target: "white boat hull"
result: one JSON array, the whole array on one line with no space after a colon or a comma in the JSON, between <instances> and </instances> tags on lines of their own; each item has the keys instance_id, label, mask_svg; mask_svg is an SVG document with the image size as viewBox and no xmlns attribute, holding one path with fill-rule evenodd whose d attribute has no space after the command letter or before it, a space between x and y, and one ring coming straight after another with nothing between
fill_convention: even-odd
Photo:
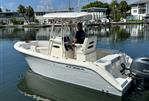
<instances>
[{"instance_id":1,"label":"white boat hull","mask_svg":"<svg viewBox=\"0 0 149 101\"><path fill-rule=\"evenodd\" d=\"M54 62L47 60L42 59L35 57L30 56L26 56L26 59L32 71L39 74L44 76L47 77L58 80L73 84L89 88L103 92L113 94L118 96L122 96L129 87L128 85L125 89L121 90L123 91L117 89L114 87L103 78L97 73L95 71L88 69L84 67L81 67L67 64Z\"/></svg>"},{"instance_id":2,"label":"white boat hull","mask_svg":"<svg viewBox=\"0 0 149 101\"><path fill-rule=\"evenodd\" d=\"M98 59L94 61L84 61L67 58L53 56L47 55L45 50L41 53L32 49L32 46L36 47L37 43L37 42L26 43L24 42L19 42L14 45L14 48L25 55L26 60L28 63L32 71L43 76L58 80L69 83L92 89L111 94L119 96L121 96L127 91L130 86L132 81L131 77L123 76L120 72L122 69L120 65L123 63L127 66L125 67L130 67L132 60L129 56L119 53L114 53L109 55L103 56L102 52L100 50L100 54L97 54L103 57ZM41 45L45 45L45 43Z\"/></svg>"}]
</instances>

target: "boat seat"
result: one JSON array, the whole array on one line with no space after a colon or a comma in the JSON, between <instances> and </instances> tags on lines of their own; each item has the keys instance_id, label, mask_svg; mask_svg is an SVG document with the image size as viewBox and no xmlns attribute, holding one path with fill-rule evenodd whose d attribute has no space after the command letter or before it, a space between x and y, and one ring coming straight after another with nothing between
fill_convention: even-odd
<instances>
[{"instance_id":1,"label":"boat seat","mask_svg":"<svg viewBox=\"0 0 149 101\"><path fill-rule=\"evenodd\" d=\"M51 56L58 57L73 58L74 58L74 54L73 49L71 49L68 47L67 47L66 43L68 42L63 42L62 44L62 37L57 37L53 39L50 39L49 43L50 41L50 48L48 49L50 49L49 53ZM63 44L65 45L62 45Z\"/></svg>"},{"instance_id":2,"label":"boat seat","mask_svg":"<svg viewBox=\"0 0 149 101\"><path fill-rule=\"evenodd\" d=\"M103 65L104 68L108 71L110 71L112 67L111 65L113 65L120 60L120 55L118 54L111 54L113 55L108 55L100 59L95 62L97 64Z\"/></svg>"},{"instance_id":3,"label":"boat seat","mask_svg":"<svg viewBox=\"0 0 149 101\"><path fill-rule=\"evenodd\" d=\"M34 52L40 52L38 53L48 54L48 42L46 41L42 41L38 42L35 43L35 42L30 43L30 50Z\"/></svg>"},{"instance_id":4,"label":"boat seat","mask_svg":"<svg viewBox=\"0 0 149 101\"><path fill-rule=\"evenodd\" d=\"M93 36L85 38L84 42L82 43L84 44L75 44L76 48L76 56L77 60L88 61L89 59L94 57L93 61L94 60L96 60L96 54L95 50L96 50L97 37L96 36Z\"/></svg>"},{"instance_id":5,"label":"boat seat","mask_svg":"<svg viewBox=\"0 0 149 101\"><path fill-rule=\"evenodd\" d=\"M48 54L48 47L40 47L32 45L31 44L30 49L31 51L36 52L43 53L44 54Z\"/></svg>"},{"instance_id":6,"label":"boat seat","mask_svg":"<svg viewBox=\"0 0 149 101\"><path fill-rule=\"evenodd\" d=\"M98 60L97 62L102 62L106 63L107 61L111 63L110 64L115 62L120 59L120 55L118 54L110 54L112 55L108 55Z\"/></svg>"},{"instance_id":7,"label":"boat seat","mask_svg":"<svg viewBox=\"0 0 149 101\"><path fill-rule=\"evenodd\" d=\"M33 42L26 43L26 42L22 44L22 47L26 49L30 49L32 45L33 46L37 46L38 45L37 42L31 41Z\"/></svg>"},{"instance_id":8,"label":"boat seat","mask_svg":"<svg viewBox=\"0 0 149 101\"><path fill-rule=\"evenodd\" d=\"M95 51L96 47L97 39L97 37L93 36L91 37L85 38L84 42L82 43L84 44L75 44L75 45L77 49L77 53L83 54L87 54L91 52Z\"/></svg>"},{"instance_id":9,"label":"boat seat","mask_svg":"<svg viewBox=\"0 0 149 101\"><path fill-rule=\"evenodd\" d=\"M57 37L53 39L50 39L50 41L52 41L54 43L61 44L62 42L62 37Z\"/></svg>"},{"instance_id":10,"label":"boat seat","mask_svg":"<svg viewBox=\"0 0 149 101\"><path fill-rule=\"evenodd\" d=\"M113 77L117 77L119 75L120 71L119 66L120 68L121 60L121 54L110 54L112 55L108 55L96 61L95 64L96 64L103 67L103 69L104 69L109 72L109 73L113 75Z\"/></svg>"},{"instance_id":11,"label":"boat seat","mask_svg":"<svg viewBox=\"0 0 149 101\"><path fill-rule=\"evenodd\" d=\"M30 49L31 51L36 52L37 52L36 46L32 45L31 44Z\"/></svg>"}]
</instances>

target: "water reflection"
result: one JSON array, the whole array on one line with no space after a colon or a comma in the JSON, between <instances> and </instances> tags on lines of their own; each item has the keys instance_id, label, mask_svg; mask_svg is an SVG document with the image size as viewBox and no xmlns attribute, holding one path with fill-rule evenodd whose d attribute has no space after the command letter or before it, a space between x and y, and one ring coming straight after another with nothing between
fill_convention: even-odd
<instances>
[{"instance_id":1,"label":"water reflection","mask_svg":"<svg viewBox=\"0 0 149 101\"><path fill-rule=\"evenodd\" d=\"M109 28L105 28L107 27L101 28L98 32L98 36L99 36L98 38L102 40L104 39L102 38L105 38L109 40L109 43L113 42L112 43L122 42L130 39L139 40L143 40L141 39L145 40L149 40L149 26L135 25L125 25L121 26L112 26Z\"/></svg>"},{"instance_id":2,"label":"water reflection","mask_svg":"<svg viewBox=\"0 0 149 101\"><path fill-rule=\"evenodd\" d=\"M51 28L44 28L43 30L43 28L39 30L36 32L36 39L39 40L48 40L50 38L50 34Z\"/></svg>"},{"instance_id":3,"label":"water reflection","mask_svg":"<svg viewBox=\"0 0 149 101\"><path fill-rule=\"evenodd\" d=\"M0 31L0 39L18 39L23 41L28 39L31 40L31 39L33 40L37 39L35 37L37 32L38 32L39 29L31 28L22 28L24 29L20 28L1 28Z\"/></svg>"},{"instance_id":4,"label":"water reflection","mask_svg":"<svg viewBox=\"0 0 149 101\"><path fill-rule=\"evenodd\" d=\"M93 34L98 36L98 39L97 48L106 48L110 49L119 50L126 53L132 57L136 57L145 56L149 55L149 25L122 25L120 26L113 26L107 27L101 26L91 27L87 27L84 29L88 35ZM0 39L11 39L11 40L15 39L24 41L27 40L49 40L50 36L51 28L49 27L45 28L1 28L0 31ZM74 34L71 34L71 38L70 38L71 40L74 36L76 29L70 27L70 28L64 31L66 35L70 35L70 33L72 33ZM58 36L61 31L59 27L55 27L54 30L53 35ZM138 54L138 53L134 51L140 49L140 53L142 54Z\"/></svg>"},{"instance_id":5,"label":"water reflection","mask_svg":"<svg viewBox=\"0 0 149 101\"><path fill-rule=\"evenodd\" d=\"M98 34L99 38L98 36L98 42L97 47L100 48L106 48L110 49L119 50L126 53L133 58L143 57L145 56L149 56L149 26L147 25L127 25L122 26L112 26L108 29L111 29L104 34Z\"/></svg>"},{"instance_id":6,"label":"water reflection","mask_svg":"<svg viewBox=\"0 0 149 101\"><path fill-rule=\"evenodd\" d=\"M43 99L49 99L53 101L100 101L120 101L121 99L122 98L110 95L104 94L100 92L86 88L70 84L59 81L52 79L41 76L36 74L31 71L27 71L27 72L24 79L21 80L17 86L21 92L23 92L29 95L36 95L36 98L39 99L39 97Z\"/></svg>"},{"instance_id":7,"label":"water reflection","mask_svg":"<svg viewBox=\"0 0 149 101\"><path fill-rule=\"evenodd\" d=\"M98 91L97 91L82 87L71 84L66 83L52 79L44 77L35 73L30 70L29 69L26 73L25 78L21 79L18 84L17 86L20 91L20 92L24 92L22 93L27 96L31 96L39 100L39 99L42 100L48 99L51 101L148 101L149 97L149 91L147 90L141 90L137 88L131 88L123 97L119 97L111 95L109 95L102 93Z\"/></svg>"},{"instance_id":8,"label":"water reflection","mask_svg":"<svg viewBox=\"0 0 149 101\"><path fill-rule=\"evenodd\" d=\"M149 25L123 25L119 26L113 26L107 27L101 26L91 27L91 26L84 29L88 35L93 34L98 36L97 48L106 48L110 49L119 50L126 53L133 58L136 58L142 56L149 56ZM49 40L50 36L51 28L49 27L45 28L1 28L0 31L0 39L9 39L14 40L14 39L26 41L24 40ZM74 36L76 29L70 27L69 29L65 30L64 31L66 35L70 35L70 33L72 33L74 34L71 34L71 38L70 38L71 40ZM54 30L53 35L58 36L61 31L59 27L55 27ZM139 51L136 51L137 50Z\"/></svg>"},{"instance_id":9,"label":"water reflection","mask_svg":"<svg viewBox=\"0 0 149 101\"><path fill-rule=\"evenodd\" d=\"M93 34L97 35L99 40L103 40L105 39L111 43L122 42L131 38L131 39L138 40L142 39L144 40L148 40L149 38L149 26L147 25L123 25L121 26L115 26L105 27L101 26L95 27L87 27L83 30L85 30L87 34ZM30 39L36 40L34 39L41 40L48 40L50 36L51 28L1 28L0 31L0 38L2 39L7 38L11 39L15 38L19 38L21 40L32 40ZM69 35L71 30L71 33L75 34L76 29L73 29L71 28L64 31L66 35ZM60 31L61 32L60 28L56 27L58 28L54 28L54 30L53 35L59 35Z\"/></svg>"}]
</instances>

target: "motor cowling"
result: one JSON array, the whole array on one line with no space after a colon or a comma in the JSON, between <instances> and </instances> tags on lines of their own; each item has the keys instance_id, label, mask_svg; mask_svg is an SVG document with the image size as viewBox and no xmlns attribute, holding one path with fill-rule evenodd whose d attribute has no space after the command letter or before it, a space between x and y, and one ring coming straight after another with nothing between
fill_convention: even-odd
<instances>
[{"instance_id":1,"label":"motor cowling","mask_svg":"<svg viewBox=\"0 0 149 101\"><path fill-rule=\"evenodd\" d=\"M141 57L143 58L139 58L133 61L130 68L132 73L134 73L136 76L144 78L149 79L149 58L145 57Z\"/></svg>"},{"instance_id":2,"label":"motor cowling","mask_svg":"<svg viewBox=\"0 0 149 101\"><path fill-rule=\"evenodd\" d=\"M145 89L146 87L149 88L149 82L148 84L149 80L149 57L140 57L142 58L135 59L132 63L130 69L131 73L136 77L136 81L139 86L141 83L141 87L142 85Z\"/></svg>"}]
</instances>

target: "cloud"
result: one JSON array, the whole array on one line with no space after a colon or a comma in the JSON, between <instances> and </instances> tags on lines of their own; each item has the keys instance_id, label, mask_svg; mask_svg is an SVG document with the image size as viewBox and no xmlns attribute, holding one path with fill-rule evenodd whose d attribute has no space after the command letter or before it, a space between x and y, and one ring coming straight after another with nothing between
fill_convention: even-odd
<instances>
[{"instance_id":1,"label":"cloud","mask_svg":"<svg viewBox=\"0 0 149 101\"><path fill-rule=\"evenodd\" d=\"M39 11L48 10L52 9L52 0L39 0L39 4L37 6L37 10Z\"/></svg>"}]
</instances>

